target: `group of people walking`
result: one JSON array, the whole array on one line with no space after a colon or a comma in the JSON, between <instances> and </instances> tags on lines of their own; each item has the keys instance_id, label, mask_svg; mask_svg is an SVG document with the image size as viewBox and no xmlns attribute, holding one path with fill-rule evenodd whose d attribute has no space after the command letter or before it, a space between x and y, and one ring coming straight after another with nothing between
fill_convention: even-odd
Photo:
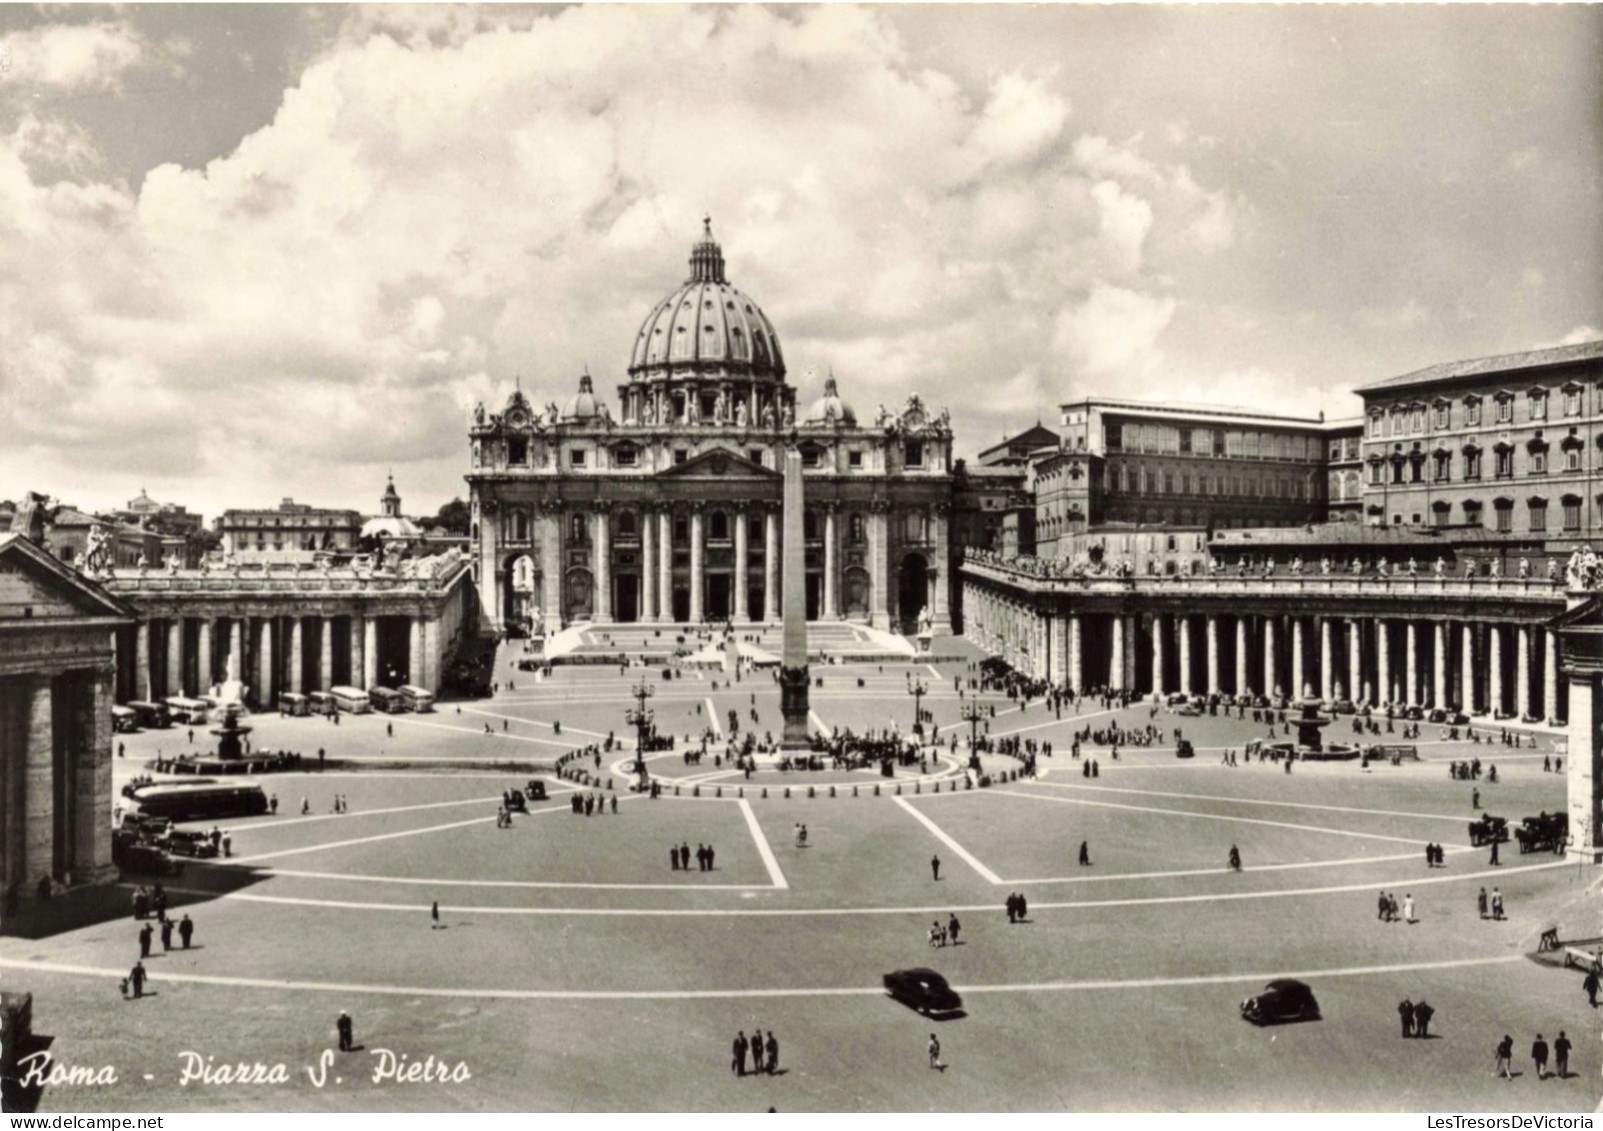
<instances>
[{"instance_id":1,"label":"group of people walking","mask_svg":"<svg viewBox=\"0 0 1603 1131\"><path fill-rule=\"evenodd\" d=\"M1563 1029L1550 1047L1541 1033L1536 1034L1530 1053L1538 1080L1544 1080L1553 1075L1561 1079L1567 1078L1569 1074L1569 1056L1573 1046ZM1513 1038L1506 1033L1495 1049L1496 1075L1511 1082L1515 1075L1513 1071ZM1550 1074L1548 1068L1550 1050L1555 1061L1555 1071Z\"/></svg>"},{"instance_id":2,"label":"group of people walking","mask_svg":"<svg viewBox=\"0 0 1603 1131\"><path fill-rule=\"evenodd\" d=\"M677 846L670 845L670 859L671 871L689 871L691 851L686 841ZM715 870L715 851L711 845L699 844L695 854L699 872L709 872Z\"/></svg>"},{"instance_id":3,"label":"group of people walking","mask_svg":"<svg viewBox=\"0 0 1603 1131\"><path fill-rule=\"evenodd\" d=\"M778 1071L779 1044L771 1030L765 1032L756 1027L749 1039L742 1029L733 1040L731 1069L739 1078L751 1074L762 1074L773 1075ZM748 1054L751 1060L749 1070L747 1064Z\"/></svg>"}]
</instances>

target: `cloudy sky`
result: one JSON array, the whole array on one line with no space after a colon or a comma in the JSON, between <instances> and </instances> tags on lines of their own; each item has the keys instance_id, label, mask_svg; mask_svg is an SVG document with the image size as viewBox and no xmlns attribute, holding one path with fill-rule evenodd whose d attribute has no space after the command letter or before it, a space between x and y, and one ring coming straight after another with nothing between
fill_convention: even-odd
<instances>
[{"instance_id":1,"label":"cloudy sky","mask_svg":"<svg viewBox=\"0 0 1603 1131\"><path fill-rule=\"evenodd\" d=\"M711 213L734 282L762 304L779 331L793 380L808 398L830 366L861 411L917 393L952 410L964 455L1078 396L1103 393L1351 415L1351 386L1436 362L1602 336L1603 8L1587 6L577 8L3 7L0 14L0 498L35 489L93 508L149 492L206 511L296 499L372 510L391 467L410 512L429 512L464 488L465 422L475 400L502 400L518 377L538 403L567 395L586 365L610 396L647 309L680 282L704 212Z\"/></svg>"}]
</instances>

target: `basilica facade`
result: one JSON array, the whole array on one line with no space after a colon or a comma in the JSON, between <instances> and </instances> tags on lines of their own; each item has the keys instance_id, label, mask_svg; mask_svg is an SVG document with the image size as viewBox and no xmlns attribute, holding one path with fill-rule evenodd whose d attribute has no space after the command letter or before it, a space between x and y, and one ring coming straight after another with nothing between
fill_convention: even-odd
<instances>
[{"instance_id":1,"label":"basilica facade","mask_svg":"<svg viewBox=\"0 0 1603 1131\"><path fill-rule=\"evenodd\" d=\"M896 631L951 632L954 569L952 435L948 415L928 410L916 395L861 421L830 377L815 404L799 406L775 328L758 304L730 283L709 223L690 257L688 278L644 315L614 406L597 394L589 373L565 402L537 406L516 390L499 412L475 409L469 473L473 565L485 613L498 630L549 632L576 622L627 623L776 622L780 614L781 470L786 449L796 447L803 460L807 615L810 620L847 620Z\"/></svg>"}]
</instances>

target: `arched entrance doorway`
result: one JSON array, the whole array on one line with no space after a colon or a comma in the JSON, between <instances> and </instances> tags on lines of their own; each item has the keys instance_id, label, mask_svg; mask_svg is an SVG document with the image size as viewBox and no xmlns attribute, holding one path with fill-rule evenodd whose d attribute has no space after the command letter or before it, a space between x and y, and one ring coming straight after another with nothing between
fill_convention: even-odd
<instances>
[{"instance_id":1,"label":"arched entrance doorway","mask_svg":"<svg viewBox=\"0 0 1603 1131\"><path fill-rule=\"evenodd\" d=\"M853 567L846 570L843 579L843 592L842 613L847 619L866 621L869 617L871 583L867 571L860 567Z\"/></svg>"},{"instance_id":2,"label":"arched entrance doorway","mask_svg":"<svg viewBox=\"0 0 1603 1131\"><path fill-rule=\"evenodd\" d=\"M925 558L921 554L909 553L902 559L898 572L898 599L897 616L901 633L911 634L916 632L919 613L927 610L929 597L928 568Z\"/></svg>"},{"instance_id":3,"label":"arched entrance doorway","mask_svg":"<svg viewBox=\"0 0 1603 1131\"><path fill-rule=\"evenodd\" d=\"M592 575L587 569L575 569L569 570L565 580L565 592L564 615L567 623L590 620L593 615L594 580Z\"/></svg>"},{"instance_id":4,"label":"arched entrance doorway","mask_svg":"<svg viewBox=\"0 0 1603 1131\"><path fill-rule=\"evenodd\" d=\"M504 588L503 619L509 631L526 633L532 631L535 616L540 604L540 580L533 558L526 553L509 560L506 569L507 582Z\"/></svg>"}]
</instances>

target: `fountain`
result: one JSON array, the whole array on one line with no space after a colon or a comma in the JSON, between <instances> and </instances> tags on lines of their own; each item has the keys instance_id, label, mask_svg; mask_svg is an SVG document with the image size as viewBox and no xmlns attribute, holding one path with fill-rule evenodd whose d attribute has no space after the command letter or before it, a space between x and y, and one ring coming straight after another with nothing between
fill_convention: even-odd
<instances>
[{"instance_id":1,"label":"fountain","mask_svg":"<svg viewBox=\"0 0 1603 1131\"><path fill-rule=\"evenodd\" d=\"M240 725L239 719L242 709L238 704L230 704L224 709L222 724L218 727L211 729L210 733L218 738L217 756L220 760L227 761L240 760L244 755L242 743L245 736L249 734L253 728Z\"/></svg>"},{"instance_id":2,"label":"fountain","mask_svg":"<svg viewBox=\"0 0 1603 1131\"><path fill-rule=\"evenodd\" d=\"M1340 760L1352 760L1360 757L1361 751L1357 745L1344 743L1324 743L1321 732L1334 721L1334 717L1320 713L1323 703L1314 693L1312 687L1305 687L1303 697L1290 705L1299 713L1290 721L1296 732L1296 740L1264 743L1264 748L1276 755L1283 755L1309 761Z\"/></svg>"}]
</instances>

